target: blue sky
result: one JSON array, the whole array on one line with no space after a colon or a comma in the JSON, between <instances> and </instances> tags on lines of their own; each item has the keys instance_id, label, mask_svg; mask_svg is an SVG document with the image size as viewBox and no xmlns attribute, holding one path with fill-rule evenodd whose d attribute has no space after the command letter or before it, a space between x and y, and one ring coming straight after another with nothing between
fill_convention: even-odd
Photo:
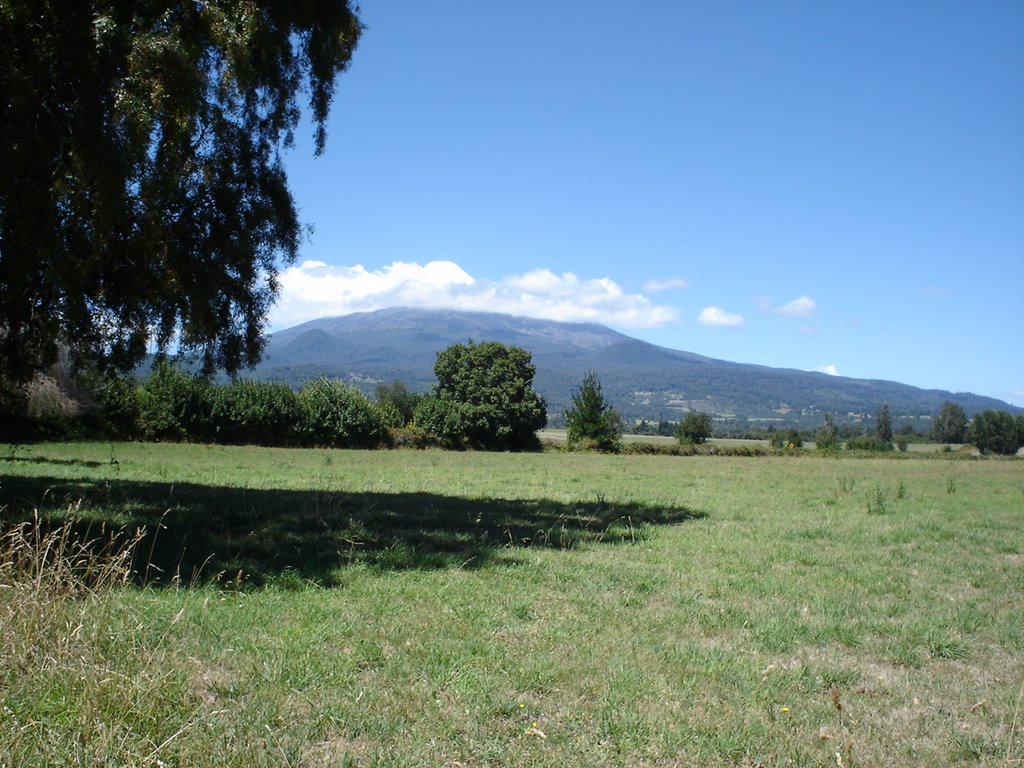
<instances>
[{"instance_id":1,"label":"blue sky","mask_svg":"<svg viewBox=\"0 0 1024 768\"><path fill-rule=\"evenodd\" d=\"M272 331L316 317L399 305L446 306L605 324L654 343L728 360L899 381L917 386L982 393L1024 406L1024 2L622 2L556 0L515 2L362 0L365 32L350 69L339 79L324 156L313 158L307 129L284 160L303 221L314 227L295 264L281 273L282 297L269 316Z\"/></svg>"}]
</instances>

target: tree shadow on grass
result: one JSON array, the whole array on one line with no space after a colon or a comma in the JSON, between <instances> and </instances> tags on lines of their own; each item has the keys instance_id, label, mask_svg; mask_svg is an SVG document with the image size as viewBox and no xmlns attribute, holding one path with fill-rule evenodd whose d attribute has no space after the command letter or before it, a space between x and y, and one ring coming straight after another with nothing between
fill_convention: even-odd
<instances>
[{"instance_id":1,"label":"tree shadow on grass","mask_svg":"<svg viewBox=\"0 0 1024 768\"><path fill-rule=\"evenodd\" d=\"M136 549L135 566L141 582L166 583L215 580L259 585L288 575L328 586L337 583L343 567L358 564L386 570L487 567L500 559L504 563L517 548L540 547L567 549L584 544L636 542L650 535L653 526L676 524L703 517L705 513L684 508L598 501L569 503L547 500L473 499L429 493L383 493L301 490L260 490L192 484L125 481L81 481L53 477L4 477L0 486L0 517L8 523L32 519L37 512L42 525L50 528L72 520L78 536L108 541L112 531L122 531L125 538L141 527L146 533Z\"/></svg>"}]
</instances>

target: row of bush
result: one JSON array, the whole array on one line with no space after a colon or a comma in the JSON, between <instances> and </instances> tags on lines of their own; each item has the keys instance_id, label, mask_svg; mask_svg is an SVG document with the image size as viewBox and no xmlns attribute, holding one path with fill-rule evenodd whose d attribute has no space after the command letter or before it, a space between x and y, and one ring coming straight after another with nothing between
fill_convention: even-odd
<instances>
[{"instance_id":1,"label":"row of bush","mask_svg":"<svg viewBox=\"0 0 1024 768\"><path fill-rule=\"evenodd\" d=\"M240 381L224 385L188 373L170 362L157 363L152 373L139 384L116 376L68 376L56 369L52 376L39 374L27 388L0 386L0 440L83 438L135 439L265 445L364 448L399 445L522 451L541 448L536 434L547 422L545 401L531 388L535 371L529 351L495 342L456 344L438 354L434 369L438 382L430 394L409 393L402 382L378 386L376 401L340 381L321 378L306 383L296 392L286 385L254 381Z\"/></svg>"},{"instance_id":2,"label":"row of bush","mask_svg":"<svg viewBox=\"0 0 1024 768\"><path fill-rule=\"evenodd\" d=\"M402 415L390 400L375 402L356 389L339 381L322 378L307 382L298 392L283 384L245 380L223 385L192 375L172 364L162 363L141 383L114 376L95 379L91 388L76 395L87 404L73 408L58 407L56 398L28 410L24 419L6 420L4 439L81 437L161 441L184 441L272 446L347 447L371 448L398 442L422 444L430 441L413 428L407 429Z\"/></svg>"}]
</instances>

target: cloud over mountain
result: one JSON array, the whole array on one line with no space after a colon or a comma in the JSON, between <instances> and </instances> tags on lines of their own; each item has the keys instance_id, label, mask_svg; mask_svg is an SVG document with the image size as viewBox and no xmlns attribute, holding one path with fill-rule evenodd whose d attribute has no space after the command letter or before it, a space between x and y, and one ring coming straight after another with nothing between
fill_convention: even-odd
<instances>
[{"instance_id":1,"label":"cloud over mountain","mask_svg":"<svg viewBox=\"0 0 1024 768\"><path fill-rule=\"evenodd\" d=\"M698 316L698 321L701 325L716 327L739 327L745 325L745 321L741 315L728 312L716 306L710 306L703 309Z\"/></svg>"},{"instance_id":2,"label":"cloud over mountain","mask_svg":"<svg viewBox=\"0 0 1024 768\"><path fill-rule=\"evenodd\" d=\"M321 261L308 261L281 271L279 299L270 313L270 328L279 329L319 317L334 316L395 306L454 309L470 311L502 312L541 319L569 322L597 322L629 328L646 328L666 325L677 320L679 313L674 307L655 304L644 295L627 293L616 283L608 278L582 279L571 273L557 274L547 269L540 269L496 280L476 279L452 261L432 261L423 265L413 262L396 262L377 270L368 270L362 266L333 266Z\"/></svg>"}]
</instances>

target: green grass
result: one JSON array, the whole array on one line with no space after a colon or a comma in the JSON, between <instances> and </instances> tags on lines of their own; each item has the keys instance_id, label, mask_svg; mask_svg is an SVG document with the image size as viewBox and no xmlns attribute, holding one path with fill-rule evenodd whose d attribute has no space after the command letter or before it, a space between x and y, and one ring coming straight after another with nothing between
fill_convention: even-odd
<instances>
[{"instance_id":1,"label":"green grass","mask_svg":"<svg viewBox=\"0 0 1024 768\"><path fill-rule=\"evenodd\" d=\"M0 765L330 766L537 765L724 766L1021 765L1024 753L1024 463L1013 461L693 457L310 451L168 445L50 444L0 448L0 514L10 522L40 514L45 526L67 521L90 539L144 525L147 535L135 550L135 569L150 585L109 587L35 612L16 609L11 589L0 589L0 625L39 632L38 649L28 654L11 629L0 635Z\"/></svg>"}]
</instances>

